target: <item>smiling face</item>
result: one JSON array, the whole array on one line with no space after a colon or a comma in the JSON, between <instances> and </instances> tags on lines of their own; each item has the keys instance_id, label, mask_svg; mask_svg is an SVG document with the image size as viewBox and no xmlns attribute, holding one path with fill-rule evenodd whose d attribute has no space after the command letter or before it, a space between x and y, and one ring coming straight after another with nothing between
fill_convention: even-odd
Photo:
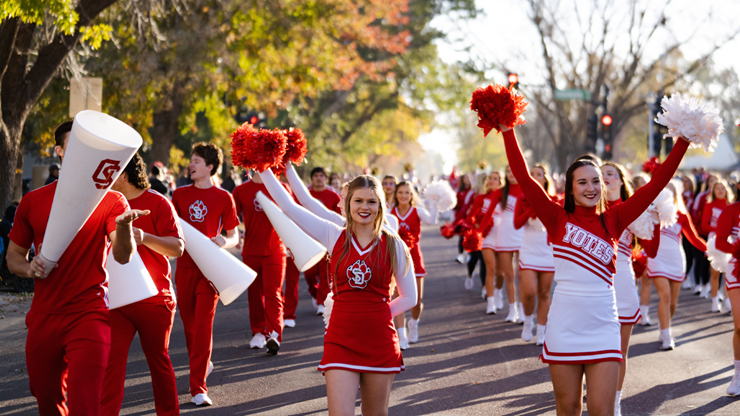
<instances>
[{"instance_id":1,"label":"smiling face","mask_svg":"<svg viewBox=\"0 0 740 416\"><path fill-rule=\"evenodd\" d=\"M201 179L210 177L214 165L207 165L204 158L200 156L194 154L191 158L189 168L191 179L195 181Z\"/></svg>"},{"instance_id":2,"label":"smiling face","mask_svg":"<svg viewBox=\"0 0 740 416\"><path fill-rule=\"evenodd\" d=\"M489 189L495 190L501 187L502 186L501 181L501 177L498 171L492 171L489 175Z\"/></svg>"},{"instance_id":3,"label":"smiling face","mask_svg":"<svg viewBox=\"0 0 740 416\"><path fill-rule=\"evenodd\" d=\"M530 172L532 177L544 188L546 183L546 178L545 173L543 169L539 167L533 167Z\"/></svg>"},{"instance_id":4,"label":"smiling face","mask_svg":"<svg viewBox=\"0 0 740 416\"><path fill-rule=\"evenodd\" d=\"M621 178L618 170L614 166L608 165L602 165L601 170L603 177L604 183L607 189L611 193L615 192L618 194L621 188L624 183Z\"/></svg>"},{"instance_id":5,"label":"smiling face","mask_svg":"<svg viewBox=\"0 0 740 416\"><path fill-rule=\"evenodd\" d=\"M505 171L506 177L510 184L516 184L518 183L511 170L509 166L507 166Z\"/></svg>"},{"instance_id":6,"label":"smiling face","mask_svg":"<svg viewBox=\"0 0 740 416\"><path fill-rule=\"evenodd\" d=\"M395 181L391 178L384 178L382 182L382 186L386 196L391 196L395 191L396 185Z\"/></svg>"},{"instance_id":7,"label":"smiling face","mask_svg":"<svg viewBox=\"0 0 740 416\"><path fill-rule=\"evenodd\" d=\"M397 201L399 205L405 206L410 204L412 196L410 187L407 185L402 185L397 188L395 196Z\"/></svg>"},{"instance_id":8,"label":"smiling face","mask_svg":"<svg viewBox=\"0 0 740 416\"><path fill-rule=\"evenodd\" d=\"M353 222L358 225L366 225L373 224L378 215L380 207L380 202L374 192L369 188L358 188L353 193L351 197L349 206Z\"/></svg>"},{"instance_id":9,"label":"smiling face","mask_svg":"<svg viewBox=\"0 0 740 416\"><path fill-rule=\"evenodd\" d=\"M574 198L575 205L585 207L592 207L596 206L601 198L602 192L602 181L600 173L593 165L586 165L578 168L573 171L572 194Z\"/></svg>"},{"instance_id":10,"label":"smiling face","mask_svg":"<svg viewBox=\"0 0 740 416\"><path fill-rule=\"evenodd\" d=\"M726 199L728 190L727 189L723 183L719 182L718 182L713 186L714 198L715 200L722 199Z\"/></svg>"}]
</instances>

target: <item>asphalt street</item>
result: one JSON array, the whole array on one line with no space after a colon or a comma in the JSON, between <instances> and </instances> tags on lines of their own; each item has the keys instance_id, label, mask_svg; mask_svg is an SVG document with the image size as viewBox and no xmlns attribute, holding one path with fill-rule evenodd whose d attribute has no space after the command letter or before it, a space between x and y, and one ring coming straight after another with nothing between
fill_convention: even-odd
<instances>
[{"instance_id":1,"label":"asphalt street","mask_svg":"<svg viewBox=\"0 0 740 416\"><path fill-rule=\"evenodd\" d=\"M521 326L504 322L505 312L494 316L485 314L485 303L480 296L480 281L471 292L463 288L465 267L454 262L457 241L440 238L437 227L427 227L421 242L429 275L426 279L424 309L420 324L420 341L403 353L407 370L396 377L390 399L390 415L529 415L554 414L554 399L548 367L537 360L542 348L520 340ZM323 376L316 369L322 355L323 319L315 315L305 285L301 280L301 294L296 328L286 328L279 356L268 356L265 351L248 349L248 313L246 293L229 306L219 305L215 320L213 358L215 369L208 379L209 393L215 405L198 409L189 402L187 356L181 320L177 316L169 349L178 379L181 412L208 415L319 415L327 412L326 391ZM724 395L733 373L731 316L710 313L710 301L682 291L673 326L677 349L668 353L658 350L658 327L636 327L632 338L628 372L622 400L624 415L740 415L740 400ZM9 292L0 292L0 415L29 415L37 413L34 399L29 392L24 352L26 331L24 321L31 300L17 299ZM154 405L148 369L138 341L134 340L130 353L122 415L154 415ZM654 293L651 305L655 312L658 297Z\"/></svg>"}]
</instances>

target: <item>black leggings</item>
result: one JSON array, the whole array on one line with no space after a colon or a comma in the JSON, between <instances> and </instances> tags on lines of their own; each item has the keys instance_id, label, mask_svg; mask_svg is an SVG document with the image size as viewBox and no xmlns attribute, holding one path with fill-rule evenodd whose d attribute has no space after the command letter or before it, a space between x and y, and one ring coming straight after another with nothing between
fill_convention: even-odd
<instances>
[{"instance_id":1,"label":"black leggings","mask_svg":"<svg viewBox=\"0 0 740 416\"><path fill-rule=\"evenodd\" d=\"M480 273L479 273L482 285L485 285L486 277L487 272L485 262L483 259L481 251L476 251L471 253L467 264L468 274L470 276L472 276L475 269L477 263L480 261Z\"/></svg>"},{"instance_id":2,"label":"black leggings","mask_svg":"<svg viewBox=\"0 0 740 416\"><path fill-rule=\"evenodd\" d=\"M695 257L694 259L695 263L695 283L705 285L709 283L710 279L710 263L708 259L704 254L704 253L695 248L694 247L694 251ZM699 236L705 240L706 240L708 236Z\"/></svg>"},{"instance_id":3,"label":"black leggings","mask_svg":"<svg viewBox=\"0 0 740 416\"><path fill-rule=\"evenodd\" d=\"M463 247L463 236L459 236L458 245L458 254L462 254L464 250Z\"/></svg>"},{"instance_id":4,"label":"black leggings","mask_svg":"<svg viewBox=\"0 0 740 416\"><path fill-rule=\"evenodd\" d=\"M692 244L686 238L682 238L682 245L684 250L686 262L685 263L686 268L685 269L687 274L691 271L692 265L693 267L695 257L697 256L696 251L699 251L694 248ZM696 271L695 274L696 276Z\"/></svg>"}]
</instances>

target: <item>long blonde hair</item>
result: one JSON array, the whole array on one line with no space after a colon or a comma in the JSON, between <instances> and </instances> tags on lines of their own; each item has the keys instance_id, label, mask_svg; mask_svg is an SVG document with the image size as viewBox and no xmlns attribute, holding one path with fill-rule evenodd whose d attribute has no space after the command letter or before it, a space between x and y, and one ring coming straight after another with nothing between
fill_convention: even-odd
<instances>
[{"instance_id":1,"label":"long blonde hair","mask_svg":"<svg viewBox=\"0 0 740 416\"><path fill-rule=\"evenodd\" d=\"M382 225L387 224L385 220L387 212L385 201L385 195L379 182L375 177L368 175L361 175L352 180L349 184L345 201L346 224L345 231L345 239L342 250L334 271L334 276L338 275L338 270L339 266L348 255L351 248L352 230L354 227L354 221L351 214L350 207L350 202L355 191L359 189L369 189L373 192L379 203L378 213L373 225L373 245L378 243L382 235L386 236L386 254L390 257L391 265L394 275L398 267L398 260L396 250L396 245L402 241L397 233L392 233ZM408 249L404 243L399 245L404 248L404 253L406 261L406 267L401 276L396 276L396 278L405 276L408 271L411 260Z\"/></svg>"},{"instance_id":2,"label":"long blonde hair","mask_svg":"<svg viewBox=\"0 0 740 416\"><path fill-rule=\"evenodd\" d=\"M476 175L474 189L473 187L474 192L478 195L483 195L489 192L489 175L485 173L480 173Z\"/></svg>"}]
</instances>

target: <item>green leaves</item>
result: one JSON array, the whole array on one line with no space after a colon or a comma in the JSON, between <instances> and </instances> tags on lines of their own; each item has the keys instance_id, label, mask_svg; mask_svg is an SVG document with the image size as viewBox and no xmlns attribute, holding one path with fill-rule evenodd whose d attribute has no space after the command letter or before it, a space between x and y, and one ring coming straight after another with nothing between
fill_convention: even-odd
<instances>
[{"instance_id":1,"label":"green leaves","mask_svg":"<svg viewBox=\"0 0 740 416\"><path fill-rule=\"evenodd\" d=\"M54 20L54 25L60 29L64 33L69 35L73 34L75 26L79 17L73 9L71 0L0 0L0 20L17 17L21 19L24 23L32 23L38 25L43 25L47 12Z\"/></svg>"}]
</instances>

